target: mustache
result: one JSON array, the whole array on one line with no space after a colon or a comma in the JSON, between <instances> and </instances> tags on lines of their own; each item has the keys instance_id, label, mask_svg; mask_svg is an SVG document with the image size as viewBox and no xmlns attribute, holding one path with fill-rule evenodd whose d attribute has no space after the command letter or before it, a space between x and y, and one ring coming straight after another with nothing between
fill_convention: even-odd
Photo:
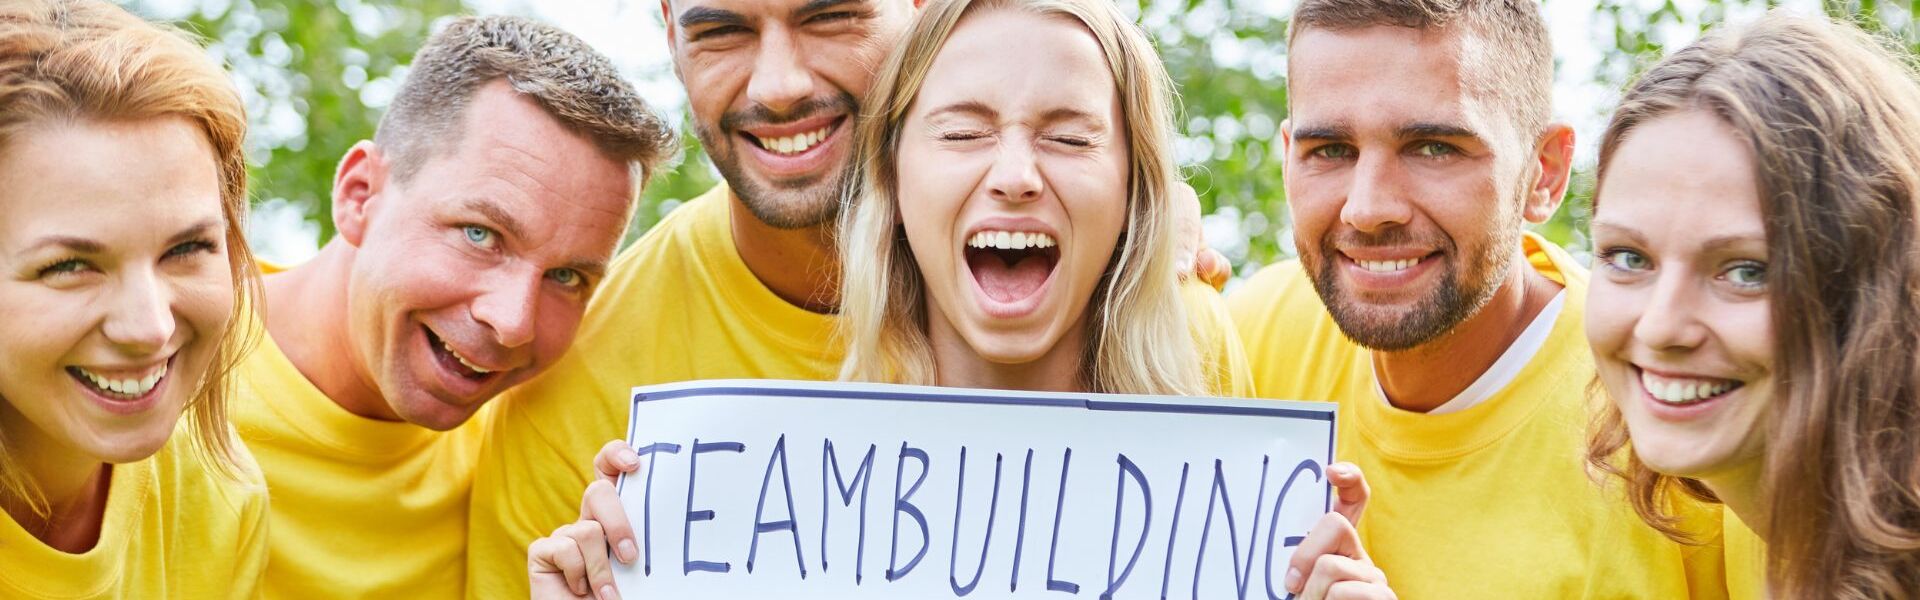
<instances>
[{"instance_id":1,"label":"mustache","mask_svg":"<svg viewBox=\"0 0 1920 600\"><path fill-rule=\"evenodd\" d=\"M1451 253L1454 247L1453 241L1444 235L1436 233L1419 234L1406 227L1394 227L1376 232L1366 232L1355 230L1348 230L1332 233L1323 237L1321 244L1323 251L1330 253L1340 248L1399 246L1428 247Z\"/></svg>"},{"instance_id":2,"label":"mustache","mask_svg":"<svg viewBox=\"0 0 1920 600\"><path fill-rule=\"evenodd\" d=\"M841 91L837 95L809 98L799 102L784 111L777 111L758 103L737 111L728 111L721 116L718 124L722 131L734 132L753 127L777 125L798 121L824 113L839 112L850 115L859 114L858 102L851 94Z\"/></svg>"}]
</instances>

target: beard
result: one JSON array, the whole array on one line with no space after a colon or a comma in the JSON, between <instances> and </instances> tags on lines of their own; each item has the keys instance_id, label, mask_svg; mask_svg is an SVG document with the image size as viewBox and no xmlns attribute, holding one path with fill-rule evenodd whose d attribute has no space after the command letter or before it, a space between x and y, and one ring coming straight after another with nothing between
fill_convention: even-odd
<instances>
[{"instance_id":1,"label":"beard","mask_svg":"<svg viewBox=\"0 0 1920 600\"><path fill-rule=\"evenodd\" d=\"M848 116L845 122L837 125L834 135L845 133L837 130L853 126L852 119L859 114L857 102L852 95L842 91L836 96L807 99L781 114L757 104L741 111L731 111L722 115L716 127L695 121L695 133L714 165L733 192L756 218L767 225L781 229L803 229L827 223L838 216L846 171L845 167L827 169L824 173L800 177L763 181L747 171L739 144L753 144L737 133L749 127L793 122L822 113L839 111Z\"/></svg>"},{"instance_id":2,"label":"beard","mask_svg":"<svg viewBox=\"0 0 1920 600\"><path fill-rule=\"evenodd\" d=\"M1311 265L1315 290L1345 336L1370 350L1392 352L1409 350L1438 339L1481 310L1505 281L1521 233L1517 227L1504 227L1483 246L1462 248L1451 238L1441 233L1419 236L1402 226L1373 234L1352 231L1324 237L1319 244L1317 265ZM1438 283L1407 307L1369 305L1355 298L1342 286L1335 257L1341 247L1351 248L1368 246L1437 247L1441 270Z\"/></svg>"}]
</instances>

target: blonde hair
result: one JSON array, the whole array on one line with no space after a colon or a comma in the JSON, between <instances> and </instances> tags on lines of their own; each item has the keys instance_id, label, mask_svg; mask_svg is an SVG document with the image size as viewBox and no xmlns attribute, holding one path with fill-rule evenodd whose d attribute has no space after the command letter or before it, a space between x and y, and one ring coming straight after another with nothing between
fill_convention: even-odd
<instances>
[{"instance_id":1,"label":"blonde hair","mask_svg":"<svg viewBox=\"0 0 1920 600\"><path fill-rule=\"evenodd\" d=\"M1777 392L1760 425L1768 439L1762 481L1770 590L1781 598L1915 598L1920 588L1920 384L1920 187L1920 85L1905 53L1845 24L1775 12L1747 29L1715 31L1656 65L1628 91L1603 138L1599 166L1601 187L1615 153L1638 126L1689 109L1708 111L1734 131L1752 150L1767 238L1768 283ZM1619 408L1607 402L1589 442L1588 462L1624 479L1633 506L1645 521L1682 540L1668 506L1682 496L1718 501L1701 481L1656 473L1635 455Z\"/></svg>"},{"instance_id":2,"label":"blonde hair","mask_svg":"<svg viewBox=\"0 0 1920 600\"><path fill-rule=\"evenodd\" d=\"M1205 393L1194 335L1188 328L1175 270L1175 214L1168 206L1177 173L1170 150L1173 101L1170 80L1145 35L1108 0L936 0L929 2L878 73L855 131L854 157L840 230L843 282L840 324L849 349L841 377L850 380L921 384L935 384L936 372L927 335L928 317L923 279L897 220L899 178L894 158L904 120L938 53L958 23L974 10L1008 9L1075 20L1091 31L1101 48L1116 85L1129 151L1129 184L1126 225L1107 270L1091 297L1081 380L1093 392L1194 395Z\"/></svg>"},{"instance_id":3,"label":"blonde hair","mask_svg":"<svg viewBox=\"0 0 1920 600\"><path fill-rule=\"evenodd\" d=\"M223 70L184 31L151 23L107 2L91 0L8 0L0 3L0 150L37 125L95 120L126 121L178 117L199 126L211 144L218 173L229 260L236 298L226 331L221 332L214 363L184 410L194 447L219 475L237 480L242 472L227 421L227 401L234 394L230 373L257 336L246 317L251 298L258 298L260 282L255 262L244 237L247 175L242 143L246 126L243 102ZM40 490L19 471L0 434L0 500L21 501L37 514L47 514Z\"/></svg>"}]
</instances>

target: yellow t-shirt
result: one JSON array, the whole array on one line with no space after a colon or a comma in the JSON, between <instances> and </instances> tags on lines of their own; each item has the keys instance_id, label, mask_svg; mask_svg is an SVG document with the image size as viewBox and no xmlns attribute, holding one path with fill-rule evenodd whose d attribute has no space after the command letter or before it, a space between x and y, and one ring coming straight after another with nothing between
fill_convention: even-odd
<instances>
[{"instance_id":1,"label":"yellow t-shirt","mask_svg":"<svg viewBox=\"0 0 1920 600\"><path fill-rule=\"evenodd\" d=\"M258 470L243 446L234 448L241 461L241 481L230 481L215 474L189 447L193 441L183 425L153 457L112 467L104 517L98 543L83 554L69 554L46 546L0 510L0 597L63 598L252 598L259 588L267 560L268 498Z\"/></svg>"},{"instance_id":2,"label":"yellow t-shirt","mask_svg":"<svg viewBox=\"0 0 1920 600\"><path fill-rule=\"evenodd\" d=\"M1725 512L1724 529L1724 545L1726 556L1727 583L1730 597L1735 600L1762 600L1766 599L1766 543L1730 510Z\"/></svg>"},{"instance_id":3,"label":"yellow t-shirt","mask_svg":"<svg viewBox=\"0 0 1920 600\"><path fill-rule=\"evenodd\" d=\"M1392 408L1377 394L1370 351L1347 340L1326 310L1297 260L1263 269L1227 298L1254 367L1254 383L1261 397L1338 402L1338 458L1360 465L1374 494L1359 526L1364 545L1399 596L1408 600L1484 598L1716 598L1725 596L1718 548L1679 546L1639 520L1615 488L1607 494L1589 478L1584 463L1588 385L1595 375L1583 325L1588 274L1565 251L1529 233L1522 242L1531 267L1566 287L1565 303L1545 343L1509 384L1486 401L1455 413L1427 415ZM1690 522L1717 536L1718 512L1703 509Z\"/></svg>"},{"instance_id":4,"label":"yellow t-shirt","mask_svg":"<svg viewBox=\"0 0 1920 600\"><path fill-rule=\"evenodd\" d=\"M766 288L739 256L732 236L729 191L723 184L678 208L618 257L587 311L572 349L546 373L497 400L474 486L468 589L476 597L526 597L526 549L533 539L577 518L580 496L591 476L591 458L606 441L625 436L629 408L626 399L631 387L688 380L734 378L825 380L836 379L845 349L834 340L835 319L791 305ZM1207 373L1232 395L1250 395L1250 375L1220 296L1197 281L1182 291L1194 330L1216 332L1204 341L1207 356L1225 364L1208 365Z\"/></svg>"},{"instance_id":5,"label":"yellow t-shirt","mask_svg":"<svg viewBox=\"0 0 1920 600\"><path fill-rule=\"evenodd\" d=\"M408 423L367 419L345 411L307 381L267 334L236 372L240 389L232 412L236 428L260 462L273 500L271 554L263 595L278 598L459 598L464 593L468 499L486 410L455 430L440 433Z\"/></svg>"}]
</instances>

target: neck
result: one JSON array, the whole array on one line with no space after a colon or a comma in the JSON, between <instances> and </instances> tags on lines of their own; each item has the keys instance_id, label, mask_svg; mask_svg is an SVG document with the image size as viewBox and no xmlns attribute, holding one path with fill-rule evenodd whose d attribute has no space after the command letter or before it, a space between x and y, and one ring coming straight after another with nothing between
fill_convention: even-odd
<instances>
[{"instance_id":1,"label":"neck","mask_svg":"<svg viewBox=\"0 0 1920 600\"><path fill-rule=\"evenodd\" d=\"M1767 539L1770 514L1767 510L1762 483L1764 471L1763 461L1757 459L1747 461L1740 465L1700 479L1721 500L1723 504L1762 539Z\"/></svg>"},{"instance_id":2,"label":"neck","mask_svg":"<svg viewBox=\"0 0 1920 600\"><path fill-rule=\"evenodd\" d=\"M48 437L14 410L6 401L0 401L0 433L8 442L7 451L28 482L40 495L43 502L37 509L25 499L0 493L0 508L26 531L50 547L66 553L82 553L96 546L103 525L112 465Z\"/></svg>"},{"instance_id":3,"label":"neck","mask_svg":"<svg viewBox=\"0 0 1920 600\"><path fill-rule=\"evenodd\" d=\"M930 310L929 325L929 338L936 370L936 384L940 386L1029 391L1070 392L1088 392L1088 384L1082 376L1085 354L1084 319L1070 328L1051 349L1036 359L1020 363L1000 363L983 358L949 323L943 315Z\"/></svg>"},{"instance_id":4,"label":"neck","mask_svg":"<svg viewBox=\"0 0 1920 600\"><path fill-rule=\"evenodd\" d=\"M348 318L348 291L355 250L351 245L336 237L311 261L265 279L265 327L275 343L304 377L332 401L352 414L371 419L394 421L400 420L379 392L370 375L359 367L363 364L348 334L352 326Z\"/></svg>"},{"instance_id":5,"label":"neck","mask_svg":"<svg viewBox=\"0 0 1920 600\"><path fill-rule=\"evenodd\" d=\"M1375 372L1391 404L1403 410L1426 413L1444 404L1466 389L1492 366L1553 298L1561 286L1531 268L1524 255L1510 262L1509 274L1485 306L1442 337L1408 350L1373 353Z\"/></svg>"},{"instance_id":6,"label":"neck","mask_svg":"<svg viewBox=\"0 0 1920 600\"><path fill-rule=\"evenodd\" d=\"M838 310L840 266L834 241L832 221L815 226L796 229L782 229L766 224L750 212L739 198L730 191L730 223L735 247L751 272L776 295L791 304L816 313L828 314Z\"/></svg>"}]
</instances>

